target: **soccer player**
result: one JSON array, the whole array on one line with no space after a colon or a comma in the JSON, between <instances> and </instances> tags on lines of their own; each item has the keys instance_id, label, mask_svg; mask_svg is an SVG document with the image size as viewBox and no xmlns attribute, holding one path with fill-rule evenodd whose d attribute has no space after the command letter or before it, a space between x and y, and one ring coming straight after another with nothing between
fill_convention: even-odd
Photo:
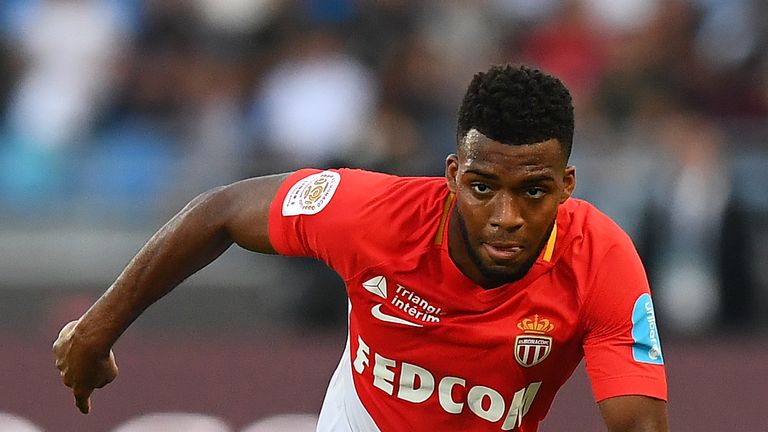
<instances>
[{"instance_id":1,"label":"soccer player","mask_svg":"<svg viewBox=\"0 0 768 432\"><path fill-rule=\"evenodd\" d=\"M303 169L293 173L254 178L212 190L197 197L150 239L106 292L81 318L64 326L53 347L64 384L72 388L78 409L89 412L91 392L113 380L118 370L110 347L142 311L193 273L213 260L233 243L257 252L316 257L334 269L344 278L349 300L348 341L340 363L333 375L320 414L318 431L536 431L557 393L583 357L602 416L610 431L667 431L665 368L647 278L631 240L616 224L589 203L571 197L575 184L575 168L568 165L574 126L571 96L559 79L528 67L505 65L475 75L458 110L457 153L447 157L444 178L406 178L352 169L325 170Z\"/></svg>"}]
</instances>

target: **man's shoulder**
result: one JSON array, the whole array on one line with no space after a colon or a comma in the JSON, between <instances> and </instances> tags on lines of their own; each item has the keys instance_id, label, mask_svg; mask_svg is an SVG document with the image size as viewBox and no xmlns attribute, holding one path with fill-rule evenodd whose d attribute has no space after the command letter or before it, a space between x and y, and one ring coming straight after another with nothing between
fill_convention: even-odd
<instances>
[{"instance_id":1,"label":"man's shoulder","mask_svg":"<svg viewBox=\"0 0 768 432\"><path fill-rule=\"evenodd\" d=\"M341 169L337 171L341 177L341 182L348 193L358 196L362 199L369 201L369 205L383 209L388 209L388 212L402 212L413 213L431 208L433 203L443 201L449 192L444 178L420 176L416 177L407 177L358 169Z\"/></svg>"},{"instance_id":2,"label":"man's shoulder","mask_svg":"<svg viewBox=\"0 0 768 432\"><path fill-rule=\"evenodd\" d=\"M633 242L627 233L607 215L587 201L571 198L563 205L564 219L569 221L566 235L569 240L563 254L563 259L558 261L558 265L568 269L567 274L575 278L580 297L585 300L595 288L594 282L606 271L614 273L618 272L626 276L627 284L636 275L642 274L642 265ZM612 285L610 289L616 296L628 291L617 285Z\"/></svg>"},{"instance_id":3,"label":"man's shoulder","mask_svg":"<svg viewBox=\"0 0 768 432\"><path fill-rule=\"evenodd\" d=\"M563 204L559 218L567 222L567 236L571 245L570 250L572 254L585 254L590 256L589 262L604 255L609 251L616 248L634 253L635 249L634 243L627 233L611 218L589 202L581 199L571 198Z\"/></svg>"},{"instance_id":4,"label":"man's shoulder","mask_svg":"<svg viewBox=\"0 0 768 432\"><path fill-rule=\"evenodd\" d=\"M286 180L287 187L293 187L306 184L306 189L312 190L312 186L323 186L328 183L333 184L333 192L369 201L385 201L390 204L397 201L407 201L414 203L447 194L447 188L445 179L441 177L406 177L380 172L354 168L318 169L306 168L294 172Z\"/></svg>"},{"instance_id":5,"label":"man's shoulder","mask_svg":"<svg viewBox=\"0 0 768 432\"><path fill-rule=\"evenodd\" d=\"M348 223L365 228L366 233L365 237L370 240L385 236L390 243L396 238L408 242L427 235L441 215L450 194L445 179L440 177L406 177L365 170L344 168L330 171L339 175L338 196L334 200L333 214L338 223Z\"/></svg>"},{"instance_id":6,"label":"man's shoulder","mask_svg":"<svg viewBox=\"0 0 768 432\"><path fill-rule=\"evenodd\" d=\"M383 185L390 185L394 187L410 187L431 188L436 190L446 187L446 180L442 177L420 176L402 176L376 171L354 168L342 168L331 170L339 173L342 179L347 178L357 182L361 180L365 183L377 183ZM379 192L385 192L388 190L383 190Z\"/></svg>"},{"instance_id":7,"label":"man's shoulder","mask_svg":"<svg viewBox=\"0 0 768 432\"><path fill-rule=\"evenodd\" d=\"M611 218L594 205L586 200L575 198L570 198L565 202L563 206L570 222L570 229L574 230L597 241L605 241L610 242L627 240L628 236L624 230Z\"/></svg>"},{"instance_id":8,"label":"man's shoulder","mask_svg":"<svg viewBox=\"0 0 768 432\"><path fill-rule=\"evenodd\" d=\"M345 188L346 200L349 207L342 218L347 226L359 228L360 232L349 237L358 239L356 245L366 248L367 253L382 258L392 254L401 255L407 251L419 251L432 244L439 228L441 216L451 195L444 178L434 177L404 177L381 173L359 170L340 170L341 179L340 188Z\"/></svg>"}]
</instances>

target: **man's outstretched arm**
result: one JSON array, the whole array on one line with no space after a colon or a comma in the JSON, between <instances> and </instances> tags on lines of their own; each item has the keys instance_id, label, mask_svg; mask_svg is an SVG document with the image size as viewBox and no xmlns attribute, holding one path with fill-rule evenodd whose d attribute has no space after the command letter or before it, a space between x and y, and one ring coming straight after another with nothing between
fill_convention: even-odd
<instances>
[{"instance_id":1,"label":"man's outstretched arm","mask_svg":"<svg viewBox=\"0 0 768 432\"><path fill-rule=\"evenodd\" d=\"M193 200L154 235L135 256L105 293L77 320L69 323L62 329L53 347L56 359L64 384L72 388L77 406L84 414L90 411L90 396L94 389L106 385L116 377L117 368L110 348L132 322L149 306L169 292L185 279L214 260L234 243L253 251L265 253L274 253L268 234L268 218L270 205L279 187L289 174L282 174L250 179L208 191Z\"/></svg>"}]
</instances>

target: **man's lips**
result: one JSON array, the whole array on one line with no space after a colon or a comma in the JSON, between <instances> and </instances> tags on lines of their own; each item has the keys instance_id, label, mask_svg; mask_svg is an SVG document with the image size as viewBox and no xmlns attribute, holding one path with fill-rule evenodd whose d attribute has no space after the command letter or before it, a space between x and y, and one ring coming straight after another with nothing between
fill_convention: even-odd
<instances>
[{"instance_id":1,"label":"man's lips","mask_svg":"<svg viewBox=\"0 0 768 432\"><path fill-rule=\"evenodd\" d=\"M489 242L482 244L489 256L496 260L510 260L516 258L523 251L524 247L518 243L511 243Z\"/></svg>"}]
</instances>

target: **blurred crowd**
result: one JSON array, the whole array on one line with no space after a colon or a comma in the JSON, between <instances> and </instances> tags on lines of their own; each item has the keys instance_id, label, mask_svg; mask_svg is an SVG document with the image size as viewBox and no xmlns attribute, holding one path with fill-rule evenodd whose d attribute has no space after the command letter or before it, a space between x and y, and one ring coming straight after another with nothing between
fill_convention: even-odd
<instances>
[{"instance_id":1,"label":"blurred crowd","mask_svg":"<svg viewBox=\"0 0 768 432\"><path fill-rule=\"evenodd\" d=\"M768 2L759 0L58 0L2 0L0 12L0 207L8 219L50 221L68 218L97 223L105 216L132 224L179 206L204 189L246 177L304 167L355 166L405 175L442 175L444 158L455 147L455 113L465 87L474 73L500 62L529 63L561 77L573 93L578 124L572 162L578 167L578 192L616 219L633 236L648 266L660 313L667 319L669 331L695 336L723 326L741 330L755 328L768 302L768 88Z\"/></svg>"}]
</instances>

